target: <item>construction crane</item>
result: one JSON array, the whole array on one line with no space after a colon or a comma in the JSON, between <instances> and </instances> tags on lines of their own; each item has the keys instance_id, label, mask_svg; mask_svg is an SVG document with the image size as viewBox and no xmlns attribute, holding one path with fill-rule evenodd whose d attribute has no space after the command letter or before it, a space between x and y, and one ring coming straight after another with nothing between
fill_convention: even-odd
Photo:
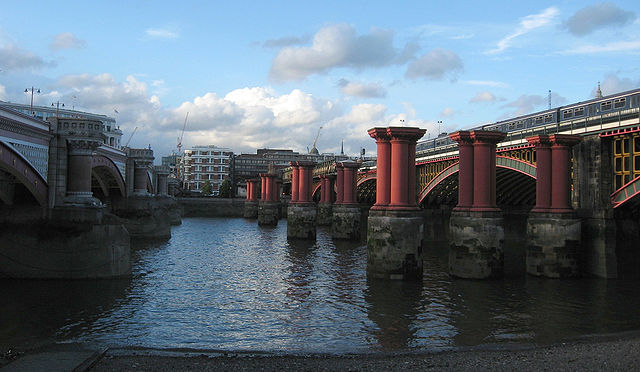
<instances>
[{"instance_id":1,"label":"construction crane","mask_svg":"<svg viewBox=\"0 0 640 372\"><path fill-rule=\"evenodd\" d=\"M125 145L124 146L124 147L128 147L129 143L130 142L138 127L136 126L134 129L134 130L130 136L129 137Z\"/></svg>"},{"instance_id":2,"label":"construction crane","mask_svg":"<svg viewBox=\"0 0 640 372\"><path fill-rule=\"evenodd\" d=\"M182 141L188 118L189 112L187 112L184 122L182 130L181 135L177 140L177 146L178 154L182 153L181 152L182 145Z\"/></svg>"},{"instance_id":3,"label":"construction crane","mask_svg":"<svg viewBox=\"0 0 640 372\"><path fill-rule=\"evenodd\" d=\"M318 130L317 134L314 140L313 146L310 153L313 154L319 154L319 151L318 151L316 146L319 135L322 128L323 130L323 127L321 125Z\"/></svg>"}]
</instances>

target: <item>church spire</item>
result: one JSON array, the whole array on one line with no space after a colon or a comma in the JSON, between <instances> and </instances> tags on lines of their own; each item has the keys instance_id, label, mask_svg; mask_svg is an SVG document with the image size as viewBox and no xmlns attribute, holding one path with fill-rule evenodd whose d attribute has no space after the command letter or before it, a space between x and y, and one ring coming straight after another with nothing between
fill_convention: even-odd
<instances>
[{"instance_id":1,"label":"church spire","mask_svg":"<svg viewBox=\"0 0 640 372\"><path fill-rule=\"evenodd\" d=\"M341 151L340 155L344 155L344 140L342 140L341 145Z\"/></svg>"}]
</instances>

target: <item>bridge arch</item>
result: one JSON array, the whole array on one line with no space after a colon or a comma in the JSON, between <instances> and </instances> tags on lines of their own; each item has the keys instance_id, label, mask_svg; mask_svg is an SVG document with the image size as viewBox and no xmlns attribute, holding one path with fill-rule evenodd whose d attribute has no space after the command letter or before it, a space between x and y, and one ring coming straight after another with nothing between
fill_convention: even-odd
<instances>
[{"instance_id":1,"label":"bridge arch","mask_svg":"<svg viewBox=\"0 0 640 372\"><path fill-rule=\"evenodd\" d=\"M637 196L640 195L640 176L637 177L621 187L609 196L614 209L626 205L631 204L632 201L635 204L640 204L640 198Z\"/></svg>"},{"instance_id":2,"label":"bridge arch","mask_svg":"<svg viewBox=\"0 0 640 372\"><path fill-rule=\"evenodd\" d=\"M125 191L126 189L124 179L121 174L120 171L112 160L105 156L101 155L94 155L92 158L92 189L95 190L97 189L101 191L103 195L107 197L112 196L114 192L119 192L119 196L125 196Z\"/></svg>"},{"instance_id":3,"label":"bridge arch","mask_svg":"<svg viewBox=\"0 0 640 372\"><path fill-rule=\"evenodd\" d=\"M12 146L5 142L0 140L0 169L8 173L18 181L18 183L24 186L36 200L40 206L46 206L48 198L48 186L46 181L24 156ZM3 192L3 202L7 202L8 198Z\"/></svg>"},{"instance_id":4,"label":"bridge arch","mask_svg":"<svg viewBox=\"0 0 640 372\"><path fill-rule=\"evenodd\" d=\"M376 172L367 172L364 176L358 179L357 184L357 188L358 202L373 205L376 201Z\"/></svg>"},{"instance_id":5,"label":"bridge arch","mask_svg":"<svg viewBox=\"0 0 640 372\"><path fill-rule=\"evenodd\" d=\"M496 194L498 205L531 205L535 204L535 191L536 167L532 164L521 160L502 156L496 156ZM455 163L446 168L435 177L423 188L418 197L418 204L422 205L435 204L444 204L453 205L457 204L458 190L458 179L459 163Z\"/></svg>"}]
</instances>

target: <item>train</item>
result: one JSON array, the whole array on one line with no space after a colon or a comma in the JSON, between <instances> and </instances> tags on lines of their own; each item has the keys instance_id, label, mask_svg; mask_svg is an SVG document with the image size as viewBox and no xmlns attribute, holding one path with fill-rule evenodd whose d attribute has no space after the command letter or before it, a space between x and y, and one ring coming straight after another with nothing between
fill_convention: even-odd
<instances>
[{"instance_id":1,"label":"train","mask_svg":"<svg viewBox=\"0 0 640 372\"><path fill-rule=\"evenodd\" d=\"M557 133L576 130L589 127L594 124L604 124L625 119L629 116L638 117L637 109L640 108L640 88L616 94L567 105L518 117L478 126L468 130L471 131L476 130L499 131L507 133L507 137L503 142L512 141L518 139L522 140L524 136ZM442 133L438 137L418 142L416 146L417 155L428 156L441 154L457 150L457 143L449 138L446 133ZM517 133L521 136L513 136Z\"/></svg>"}]
</instances>

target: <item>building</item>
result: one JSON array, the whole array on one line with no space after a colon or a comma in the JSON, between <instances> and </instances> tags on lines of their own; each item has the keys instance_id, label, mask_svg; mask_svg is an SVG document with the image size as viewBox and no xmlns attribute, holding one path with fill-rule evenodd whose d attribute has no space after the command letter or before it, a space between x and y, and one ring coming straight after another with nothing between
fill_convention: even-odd
<instances>
[{"instance_id":1,"label":"building","mask_svg":"<svg viewBox=\"0 0 640 372\"><path fill-rule=\"evenodd\" d=\"M40 119L45 120L50 117L71 118L80 118L92 120L99 120L102 124L103 134L106 136L102 144L118 149L122 148L121 140L122 132L116 124L115 118L97 114L73 110L69 110L62 107L54 106L52 103L52 106L33 106L33 113L32 115ZM14 110L29 115L32 107L28 104L22 104L0 101L0 107Z\"/></svg>"},{"instance_id":2,"label":"building","mask_svg":"<svg viewBox=\"0 0 640 372\"><path fill-rule=\"evenodd\" d=\"M210 145L206 146L195 146L184 151L183 162L182 162L184 170L183 179L183 188L187 190L197 191L201 191L204 184L207 180L210 182L213 195L218 195L221 183L226 179L229 179L231 174L231 164L233 157L233 153L231 149Z\"/></svg>"}]
</instances>

